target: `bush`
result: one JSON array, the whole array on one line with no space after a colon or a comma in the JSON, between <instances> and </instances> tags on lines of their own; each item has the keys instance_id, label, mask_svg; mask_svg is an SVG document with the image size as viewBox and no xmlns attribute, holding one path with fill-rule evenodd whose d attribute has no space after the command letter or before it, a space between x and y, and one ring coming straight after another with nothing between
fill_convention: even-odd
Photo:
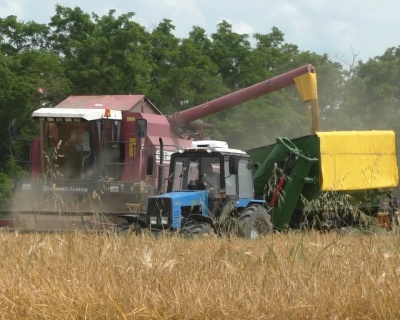
<instances>
[{"instance_id":1,"label":"bush","mask_svg":"<svg viewBox=\"0 0 400 320\"><path fill-rule=\"evenodd\" d=\"M3 173L0 173L0 208L4 208L8 206L11 202L13 193L12 190L12 181L10 177Z\"/></svg>"}]
</instances>

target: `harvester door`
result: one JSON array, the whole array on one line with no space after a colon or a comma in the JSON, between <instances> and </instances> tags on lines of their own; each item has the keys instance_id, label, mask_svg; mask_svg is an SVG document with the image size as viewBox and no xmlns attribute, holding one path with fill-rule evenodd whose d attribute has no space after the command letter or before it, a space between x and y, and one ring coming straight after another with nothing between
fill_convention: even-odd
<instances>
[{"instance_id":1,"label":"harvester door","mask_svg":"<svg viewBox=\"0 0 400 320\"><path fill-rule=\"evenodd\" d=\"M142 138L146 137L147 135L147 120L145 119L136 119L135 122L135 132L137 137Z\"/></svg>"},{"instance_id":2,"label":"harvester door","mask_svg":"<svg viewBox=\"0 0 400 320\"><path fill-rule=\"evenodd\" d=\"M154 165L154 155L150 155L147 157L146 166L146 173L148 176L152 176L153 175Z\"/></svg>"},{"instance_id":3,"label":"harvester door","mask_svg":"<svg viewBox=\"0 0 400 320\"><path fill-rule=\"evenodd\" d=\"M105 172L106 176L113 179L118 181L122 170L124 165L122 165L125 146L124 141L121 141L121 122L113 120L103 120L103 140L104 142L102 147L103 149L105 165Z\"/></svg>"}]
</instances>

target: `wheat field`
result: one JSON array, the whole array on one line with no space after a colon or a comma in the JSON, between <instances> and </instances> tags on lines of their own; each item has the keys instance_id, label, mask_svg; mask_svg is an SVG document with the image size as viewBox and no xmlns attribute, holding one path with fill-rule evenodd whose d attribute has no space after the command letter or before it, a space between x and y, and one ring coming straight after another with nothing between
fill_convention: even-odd
<instances>
[{"instance_id":1,"label":"wheat field","mask_svg":"<svg viewBox=\"0 0 400 320\"><path fill-rule=\"evenodd\" d=\"M81 232L65 234L21 234L2 231L0 235L0 261L2 280L0 284L0 319L391 319L400 318L400 236L397 232L377 234L298 233L274 234L254 241L237 238L206 237L186 239L176 236L167 236L156 239L148 235L93 234Z\"/></svg>"}]
</instances>

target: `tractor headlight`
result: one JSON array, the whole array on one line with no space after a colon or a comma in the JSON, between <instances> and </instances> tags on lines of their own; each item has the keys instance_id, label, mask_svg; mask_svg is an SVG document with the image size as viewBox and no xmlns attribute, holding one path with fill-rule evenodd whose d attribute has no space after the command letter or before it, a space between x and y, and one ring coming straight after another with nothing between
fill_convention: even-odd
<instances>
[{"instance_id":1,"label":"tractor headlight","mask_svg":"<svg viewBox=\"0 0 400 320\"><path fill-rule=\"evenodd\" d=\"M178 147L178 152L182 154L185 150L185 148L181 146Z\"/></svg>"},{"instance_id":2,"label":"tractor headlight","mask_svg":"<svg viewBox=\"0 0 400 320\"><path fill-rule=\"evenodd\" d=\"M120 190L120 189L119 185L113 185L109 187L110 192L114 193L118 193Z\"/></svg>"},{"instance_id":3,"label":"tractor headlight","mask_svg":"<svg viewBox=\"0 0 400 320\"><path fill-rule=\"evenodd\" d=\"M153 225L157 224L157 217L153 216L151 216L150 219L150 224Z\"/></svg>"},{"instance_id":4,"label":"tractor headlight","mask_svg":"<svg viewBox=\"0 0 400 320\"><path fill-rule=\"evenodd\" d=\"M168 224L168 217L161 217L161 223L164 224Z\"/></svg>"}]
</instances>

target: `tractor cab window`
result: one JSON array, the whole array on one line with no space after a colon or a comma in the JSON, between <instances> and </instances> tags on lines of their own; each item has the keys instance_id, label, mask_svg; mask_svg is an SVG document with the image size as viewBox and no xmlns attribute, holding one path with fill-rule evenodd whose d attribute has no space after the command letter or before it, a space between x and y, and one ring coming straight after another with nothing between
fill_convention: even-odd
<instances>
[{"instance_id":1,"label":"tractor cab window","mask_svg":"<svg viewBox=\"0 0 400 320\"><path fill-rule=\"evenodd\" d=\"M239 162L238 178L239 188L239 197L242 198L253 198L254 194L253 190L252 171L252 167L250 162L249 159L241 159Z\"/></svg>"},{"instance_id":2,"label":"tractor cab window","mask_svg":"<svg viewBox=\"0 0 400 320\"><path fill-rule=\"evenodd\" d=\"M173 175L172 188L173 191L186 190L190 189L189 182L193 182L194 183L197 178L198 180L199 174L199 164L198 159L193 156L189 156L185 157L179 157L175 158L173 170Z\"/></svg>"},{"instance_id":3,"label":"tractor cab window","mask_svg":"<svg viewBox=\"0 0 400 320\"><path fill-rule=\"evenodd\" d=\"M230 175L229 170L229 160L227 159L225 159L225 178L226 190L226 194L229 196L237 196L237 190L236 175Z\"/></svg>"},{"instance_id":4,"label":"tractor cab window","mask_svg":"<svg viewBox=\"0 0 400 320\"><path fill-rule=\"evenodd\" d=\"M230 175L229 170L229 161L227 158L225 161L225 172L226 194L229 196L237 196L240 198L252 198L253 196L252 169L251 171L252 166L249 165L249 159L239 159L238 175Z\"/></svg>"}]
</instances>

